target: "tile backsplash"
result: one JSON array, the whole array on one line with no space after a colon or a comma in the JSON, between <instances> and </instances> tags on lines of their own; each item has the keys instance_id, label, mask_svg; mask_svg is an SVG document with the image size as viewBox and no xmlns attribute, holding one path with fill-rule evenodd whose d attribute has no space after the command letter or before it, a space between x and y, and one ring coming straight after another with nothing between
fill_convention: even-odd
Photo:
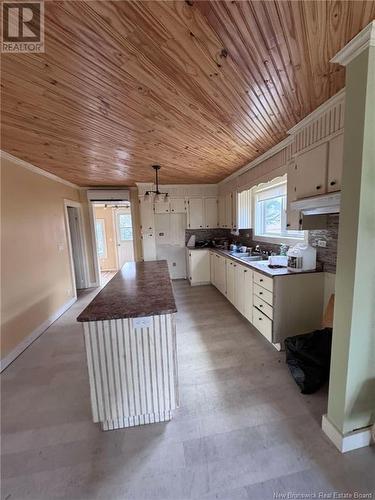
<instances>
[{"instance_id":1,"label":"tile backsplash","mask_svg":"<svg viewBox=\"0 0 375 500\"><path fill-rule=\"evenodd\" d=\"M196 241L219 239L223 238L224 239L232 240L233 236L231 233L230 229L213 228L215 229L185 229L185 243L186 245L191 235L196 235Z\"/></svg>"},{"instance_id":2,"label":"tile backsplash","mask_svg":"<svg viewBox=\"0 0 375 500\"><path fill-rule=\"evenodd\" d=\"M328 216L328 222L327 229L321 230L309 230L309 241L310 245L315 246L317 250L317 261L322 263L324 271L332 273L336 273L337 246L339 222L339 215L333 214ZM317 244L318 240L322 240L326 242L326 247L318 247Z\"/></svg>"},{"instance_id":3,"label":"tile backsplash","mask_svg":"<svg viewBox=\"0 0 375 500\"><path fill-rule=\"evenodd\" d=\"M336 273L337 244L339 220L339 214L328 215L328 225L326 230L309 230L309 244L317 248L317 261L319 266L325 271L332 273ZM256 241L253 237L253 229L239 229L239 236L233 235L229 229L197 229L195 230L185 230L185 242L187 243L191 235L195 233L197 241L204 240L220 239L221 238L226 239L230 242L239 242L244 245L255 248L258 243L263 250L274 252L278 254L280 250L280 244L275 244ZM318 239L326 242L326 247L321 247L317 246Z\"/></svg>"}]
</instances>

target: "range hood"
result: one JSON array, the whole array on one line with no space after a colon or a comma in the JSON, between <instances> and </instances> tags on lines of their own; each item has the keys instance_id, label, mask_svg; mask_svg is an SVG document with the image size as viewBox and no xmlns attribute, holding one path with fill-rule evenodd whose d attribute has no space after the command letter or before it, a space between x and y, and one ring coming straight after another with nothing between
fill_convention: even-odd
<instances>
[{"instance_id":1,"label":"range hood","mask_svg":"<svg viewBox=\"0 0 375 500\"><path fill-rule=\"evenodd\" d=\"M340 213L340 207L341 193L339 192L324 195L320 195L312 197L302 199L291 202L290 206L292 210L296 210L305 216L331 214Z\"/></svg>"}]
</instances>

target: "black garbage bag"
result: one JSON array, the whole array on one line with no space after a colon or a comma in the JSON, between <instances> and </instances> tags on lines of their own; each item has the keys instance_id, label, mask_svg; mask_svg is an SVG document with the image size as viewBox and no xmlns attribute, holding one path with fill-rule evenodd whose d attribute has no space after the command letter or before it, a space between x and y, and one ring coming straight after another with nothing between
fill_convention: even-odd
<instances>
[{"instance_id":1,"label":"black garbage bag","mask_svg":"<svg viewBox=\"0 0 375 500\"><path fill-rule=\"evenodd\" d=\"M326 328L309 333L286 338L285 340L286 362L293 377L300 388L303 394L310 394L315 392L327 381L329 377L331 350L332 336L332 328Z\"/></svg>"}]
</instances>

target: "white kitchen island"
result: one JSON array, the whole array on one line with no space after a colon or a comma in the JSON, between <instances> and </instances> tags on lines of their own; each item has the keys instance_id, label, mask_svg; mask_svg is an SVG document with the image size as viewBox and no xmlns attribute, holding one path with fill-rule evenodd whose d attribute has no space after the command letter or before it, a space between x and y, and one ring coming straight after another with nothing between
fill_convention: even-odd
<instances>
[{"instance_id":1,"label":"white kitchen island","mask_svg":"<svg viewBox=\"0 0 375 500\"><path fill-rule=\"evenodd\" d=\"M83 324L90 388L93 422L102 424L102 430L110 430L171 420L173 409L178 407L178 390L175 322L176 307L166 261L153 261L151 262L127 263L103 289L77 318Z\"/></svg>"}]
</instances>

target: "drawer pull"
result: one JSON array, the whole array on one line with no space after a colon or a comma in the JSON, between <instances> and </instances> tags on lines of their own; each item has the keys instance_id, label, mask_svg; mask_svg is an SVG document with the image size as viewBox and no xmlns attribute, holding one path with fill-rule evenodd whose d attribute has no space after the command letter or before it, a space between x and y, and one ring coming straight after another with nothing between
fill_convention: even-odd
<instances>
[{"instance_id":1,"label":"drawer pull","mask_svg":"<svg viewBox=\"0 0 375 500\"><path fill-rule=\"evenodd\" d=\"M262 318L257 318L261 321L262 321Z\"/></svg>"},{"instance_id":2,"label":"drawer pull","mask_svg":"<svg viewBox=\"0 0 375 500\"><path fill-rule=\"evenodd\" d=\"M315 187L317 188L315 189L320 190L321 189L321 185L319 185Z\"/></svg>"},{"instance_id":3,"label":"drawer pull","mask_svg":"<svg viewBox=\"0 0 375 500\"><path fill-rule=\"evenodd\" d=\"M261 304L259 304L259 307L262 308L264 306Z\"/></svg>"},{"instance_id":4,"label":"drawer pull","mask_svg":"<svg viewBox=\"0 0 375 500\"><path fill-rule=\"evenodd\" d=\"M263 282L263 279L260 279L260 282Z\"/></svg>"},{"instance_id":5,"label":"drawer pull","mask_svg":"<svg viewBox=\"0 0 375 500\"><path fill-rule=\"evenodd\" d=\"M259 292L259 295L263 295L263 292Z\"/></svg>"},{"instance_id":6,"label":"drawer pull","mask_svg":"<svg viewBox=\"0 0 375 500\"><path fill-rule=\"evenodd\" d=\"M331 181L330 184L332 186L334 186L336 183L336 181Z\"/></svg>"}]
</instances>

